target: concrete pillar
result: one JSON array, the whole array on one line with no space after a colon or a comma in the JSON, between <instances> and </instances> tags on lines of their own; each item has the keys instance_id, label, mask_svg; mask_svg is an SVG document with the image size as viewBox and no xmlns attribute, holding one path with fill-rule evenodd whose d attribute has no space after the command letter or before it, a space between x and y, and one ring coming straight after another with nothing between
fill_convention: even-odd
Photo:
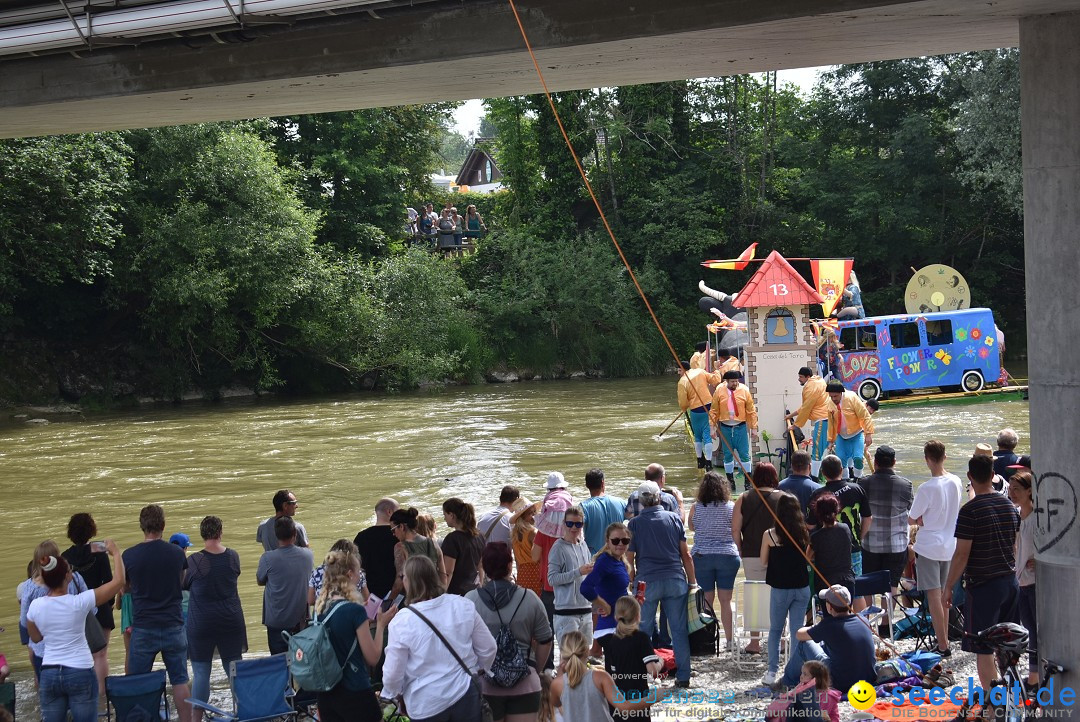
<instances>
[{"instance_id":1,"label":"concrete pillar","mask_svg":"<svg viewBox=\"0 0 1080 722\"><path fill-rule=\"evenodd\" d=\"M1031 447L1036 478L1035 504L1038 521L1036 540L1039 655L1065 666L1068 671L1055 680L1055 691L1067 686L1080 691L1080 615L1076 604L1080 593L1080 524L1076 523L1080 466L1077 462L1077 429L1080 418L1080 365L1076 351L1080 334L1080 97L1080 14L1027 17L1020 20L1022 134L1029 363ZM1055 718L1069 718L1078 711L1077 703L1067 708L1055 701Z\"/></svg>"}]
</instances>

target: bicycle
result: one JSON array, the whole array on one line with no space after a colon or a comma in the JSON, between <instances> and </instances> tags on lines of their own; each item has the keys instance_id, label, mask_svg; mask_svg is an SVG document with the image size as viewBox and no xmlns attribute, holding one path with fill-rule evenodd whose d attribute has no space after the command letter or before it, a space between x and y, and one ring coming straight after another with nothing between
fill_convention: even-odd
<instances>
[{"instance_id":1,"label":"bicycle","mask_svg":"<svg viewBox=\"0 0 1080 722\"><path fill-rule=\"evenodd\" d=\"M992 688L1005 687L1005 701L995 702L990 699L990 690L984 690L985 697L981 718L995 722L1025 722L1042 718L1037 692L1055 675L1063 673L1066 669L1058 664L1044 659L1039 685L1030 689L1025 676L1019 672L1020 657L1026 653L1029 635L1025 628L1015 623L1001 623L974 634L965 632L964 637L992 649L1000 677L992 683ZM961 708L957 719L968 719L970 701Z\"/></svg>"}]
</instances>

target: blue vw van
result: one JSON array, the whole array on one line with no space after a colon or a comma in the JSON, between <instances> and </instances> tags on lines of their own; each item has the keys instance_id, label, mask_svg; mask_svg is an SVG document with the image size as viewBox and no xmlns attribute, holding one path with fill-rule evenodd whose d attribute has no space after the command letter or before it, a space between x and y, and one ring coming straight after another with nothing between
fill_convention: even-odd
<instances>
[{"instance_id":1,"label":"blue vw van","mask_svg":"<svg viewBox=\"0 0 1080 722\"><path fill-rule=\"evenodd\" d=\"M895 315L840 321L837 330L841 344L839 377L848 389L855 390L865 400L879 398L895 392L937 387L945 391L977 391L998 380L1001 368L1000 341L991 310L983 307L946 312L935 312L916 315Z\"/></svg>"}]
</instances>

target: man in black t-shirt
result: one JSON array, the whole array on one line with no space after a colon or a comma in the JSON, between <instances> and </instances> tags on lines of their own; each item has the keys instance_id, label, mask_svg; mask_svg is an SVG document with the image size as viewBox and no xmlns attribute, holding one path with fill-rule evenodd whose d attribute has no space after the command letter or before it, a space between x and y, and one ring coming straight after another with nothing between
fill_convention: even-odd
<instances>
[{"instance_id":1,"label":"man in black t-shirt","mask_svg":"<svg viewBox=\"0 0 1080 722\"><path fill-rule=\"evenodd\" d=\"M358 533L354 539L362 560L362 567L366 575L369 592L385 599L392 587L396 576L396 569L394 561L394 548L398 542L390 527L390 516L399 509L399 504L393 498L382 498L375 504L376 520L375 525L367 528Z\"/></svg>"},{"instance_id":2,"label":"man in black t-shirt","mask_svg":"<svg viewBox=\"0 0 1080 722\"><path fill-rule=\"evenodd\" d=\"M968 462L968 477L976 496L960 508L955 531L956 547L949 569L943 600L946 607L951 604L952 590L960 575L964 575L966 596L965 607L965 632L976 633L999 623L1014 620L1019 591L1015 570L1014 548L1020 522L1018 511L1011 501L994 490L992 484L994 473L992 456L975 455ZM979 677L984 689L989 689L998 675L992 649L977 644L966 638L962 642L962 650L976 653Z\"/></svg>"},{"instance_id":3,"label":"man in black t-shirt","mask_svg":"<svg viewBox=\"0 0 1080 722\"><path fill-rule=\"evenodd\" d=\"M139 520L144 536L143 542L125 550L122 555L132 602L132 628L128 667L130 675L151 672L155 657L160 653L173 688L174 701L180 722L190 721L192 708L186 701L190 693L187 665L187 642L182 611L182 582L187 566L187 557L181 548L161 539L166 524L163 509L157 505L148 505L141 510Z\"/></svg>"}]
</instances>

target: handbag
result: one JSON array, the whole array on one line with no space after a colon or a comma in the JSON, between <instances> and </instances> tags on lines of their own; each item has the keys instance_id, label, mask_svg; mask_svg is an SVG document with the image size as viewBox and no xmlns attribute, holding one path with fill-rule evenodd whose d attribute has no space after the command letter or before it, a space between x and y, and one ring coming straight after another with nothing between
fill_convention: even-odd
<instances>
[{"instance_id":1,"label":"handbag","mask_svg":"<svg viewBox=\"0 0 1080 722\"><path fill-rule=\"evenodd\" d=\"M92 654L99 652L107 647L108 641L105 635L102 627L96 616L96 608L89 611L86 617L84 634L90 650Z\"/></svg>"},{"instance_id":2,"label":"handbag","mask_svg":"<svg viewBox=\"0 0 1080 722\"><path fill-rule=\"evenodd\" d=\"M97 618L97 606L88 611L85 621L84 630L84 635L92 655L106 648L108 644L108 640L100 623ZM72 579L78 593L88 591L88 588L80 573Z\"/></svg>"},{"instance_id":3,"label":"handbag","mask_svg":"<svg viewBox=\"0 0 1080 722\"><path fill-rule=\"evenodd\" d=\"M493 713L489 704L481 692L482 688L480 681L477 675L471 671L458 654L442 634L430 620L413 607L408 609L429 626L435 634L443 643L465 672L475 684L481 700L481 722L493 722Z\"/></svg>"}]
</instances>

